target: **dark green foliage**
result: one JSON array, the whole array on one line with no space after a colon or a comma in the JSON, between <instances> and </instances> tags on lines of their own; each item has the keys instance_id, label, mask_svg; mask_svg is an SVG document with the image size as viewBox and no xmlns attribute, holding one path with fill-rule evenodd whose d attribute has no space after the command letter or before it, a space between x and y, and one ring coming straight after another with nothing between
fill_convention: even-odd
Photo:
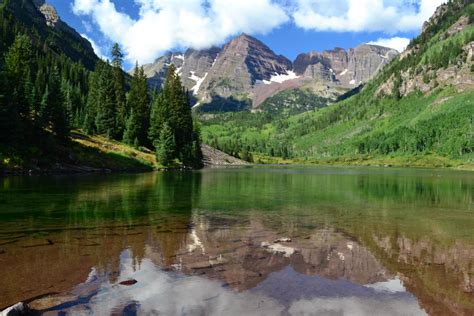
<instances>
[{"instance_id":1,"label":"dark green foliage","mask_svg":"<svg viewBox=\"0 0 474 316\"><path fill-rule=\"evenodd\" d=\"M60 80L59 73L56 67L51 74L48 82L46 100L46 116L42 116L42 121L44 125L41 127L46 128L50 127L53 132L56 136L62 140L66 139L69 134L69 130L67 110L64 104L64 97L61 90L60 85Z\"/></svg>"},{"instance_id":2,"label":"dark green foliage","mask_svg":"<svg viewBox=\"0 0 474 316\"><path fill-rule=\"evenodd\" d=\"M124 139L129 144L151 148L156 144L163 142L167 157L171 156L170 160L179 159L187 166L197 167L201 165L202 155L200 148L199 132L193 123L187 94L174 72L166 93L156 94L153 100L154 108L159 110L150 118L150 95L146 77L142 68L136 67L128 96L126 92L129 77L122 71L123 55L117 43L112 50L112 64L101 61L92 53L92 48L88 42L62 22L56 27L47 27L42 15L31 0L1 2L0 11L0 143L20 152L32 151L52 153L60 148L74 145L69 142L70 129L83 129L88 135L99 134L118 140ZM168 127L167 135L160 135L165 122Z\"/></svg>"},{"instance_id":3,"label":"dark green foliage","mask_svg":"<svg viewBox=\"0 0 474 316\"><path fill-rule=\"evenodd\" d=\"M172 64L169 69L163 89L160 93L155 93L152 104L149 134L150 140L158 147L157 140L161 143L164 126L170 127L175 144L173 156L174 159L179 159L184 165L197 168L202 166L202 155L200 143L200 131L198 125L193 120L188 93L182 85L179 76L175 73L175 69Z\"/></svg>"},{"instance_id":4,"label":"dark green foliage","mask_svg":"<svg viewBox=\"0 0 474 316\"><path fill-rule=\"evenodd\" d=\"M70 127L77 127L83 120L83 116L88 73L82 63L76 63L71 60L71 56L66 56L61 48L51 46L42 40L51 32L60 31L46 26L41 15L29 0L25 0L21 6L16 2L11 2L0 8L0 57L2 68L1 79L3 87L0 125L2 130L1 143L17 147L23 147L36 146L40 147L49 146L57 140L63 141L67 139Z\"/></svg>"},{"instance_id":5,"label":"dark green foliage","mask_svg":"<svg viewBox=\"0 0 474 316\"><path fill-rule=\"evenodd\" d=\"M100 80L100 76L99 72L95 72L90 74L89 79L89 88L83 124L81 126L88 135L94 134L97 130L95 123L95 118L96 118L99 105L100 92L99 85Z\"/></svg>"},{"instance_id":6,"label":"dark green foliage","mask_svg":"<svg viewBox=\"0 0 474 316\"><path fill-rule=\"evenodd\" d=\"M129 144L148 147L151 145L148 136L150 117L150 100L147 82L147 79L144 73L143 67L138 67L137 63L131 83L131 88L128 96L127 105L132 114L128 118L126 129L124 135L124 141Z\"/></svg>"},{"instance_id":7,"label":"dark green foliage","mask_svg":"<svg viewBox=\"0 0 474 316\"><path fill-rule=\"evenodd\" d=\"M3 61L0 60L0 143L7 144L17 144L19 136L18 128L20 124L19 114L16 107L7 99L8 93L8 87L7 82L6 73L3 69Z\"/></svg>"},{"instance_id":8,"label":"dark green foliage","mask_svg":"<svg viewBox=\"0 0 474 316\"><path fill-rule=\"evenodd\" d=\"M291 90L283 91L269 98L259 107L261 110L269 112L273 114L288 115L292 115L313 110L327 106L331 100L319 96L307 89L293 89Z\"/></svg>"},{"instance_id":9,"label":"dark green foliage","mask_svg":"<svg viewBox=\"0 0 474 316\"><path fill-rule=\"evenodd\" d=\"M109 138L117 138L119 135L119 129L117 126L117 121L115 89L113 78L113 72L110 66L107 64L99 63L96 72L99 73L98 89L97 113L95 121L96 123L96 129L99 134L105 135Z\"/></svg>"},{"instance_id":10,"label":"dark green foliage","mask_svg":"<svg viewBox=\"0 0 474 316\"><path fill-rule=\"evenodd\" d=\"M176 149L176 145L174 135L172 130L166 122L161 131L159 139L156 143L156 148L157 146L156 152L157 158L163 166L169 166L172 162L175 156Z\"/></svg>"},{"instance_id":11,"label":"dark green foliage","mask_svg":"<svg viewBox=\"0 0 474 316\"><path fill-rule=\"evenodd\" d=\"M199 112L208 113L234 112L237 112L249 110L251 107L251 100L245 98L241 99L238 99L232 96L228 98L224 98L219 96L213 96L211 102L204 104L198 108Z\"/></svg>"},{"instance_id":12,"label":"dark green foliage","mask_svg":"<svg viewBox=\"0 0 474 316\"><path fill-rule=\"evenodd\" d=\"M328 107L296 115L290 115L258 113L235 113L202 115L204 141L232 155L247 159L248 153L259 154L265 156L314 160L338 159L343 158L405 155L409 157L428 155L446 157L450 159L469 160L474 150L474 145L472 136L474 111L473 91L460 94L445 86L438 86L435 80L436 70L451 65L465 63L467 57L462 47L474 40L471 26L452 36L445 36L444 32L463 15L473 16L474 6L471 1L456 0L449 2L447 11L418 38L412 42L413 52L402 59L397 58L388 65L358 93L342 101ZM421 74L425 83L434 82L436 89L428 95L415 92L407 96L401 95L403 83L402 74L406 73ZM380 86L388 82L393 84L390 96L384 96L379 93Z\"/></svg>"},{"instance_id":13,"label":"dark green foliage","mask_svg":"<svg viewBox=\"0 0 474 316\"><path fill-rule=\"evenodd\" d=\"M124 74L122 70L123 62L123 57L124 57L119 45L115 43L112 49L112 60L113 74L114 92L116 108L117 115L116 116L116 123L117 129L115 137L118 139L122 138L124 130L127 114L126 102L125 89L125 79Z\"/></svg>"}]
</instances>

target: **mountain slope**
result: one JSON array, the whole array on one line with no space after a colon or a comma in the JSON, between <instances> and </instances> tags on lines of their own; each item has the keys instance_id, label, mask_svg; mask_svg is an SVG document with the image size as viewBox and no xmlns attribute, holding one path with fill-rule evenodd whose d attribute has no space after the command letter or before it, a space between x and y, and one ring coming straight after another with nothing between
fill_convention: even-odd
<instances>
[{"instance_id":1,"label":"mountain slope","mask_svg":"<svg viewBox=\"0 0 474 316\"><path fill-rule=\"evenodd\" d=\"M401 56L395 59L365 85L361 92L348 99L320 110L282 118L278 116L272 117L258 114L210 116L202 116L204 138L222 149L237 152L250 151L265 161L270 157L291 158L296 161L362 164L429 165L449 166L466 165L474 168L474 91L473 55L474 37L474 3L458 0L442 6L425 26L424 31Z\"/></svg>"},{"instance_id":2,"label":"mountain slope","mask_svg":"<svg viewBox=\"0 0 474 316\"><path fill-rule=\"evenodd\" d=\"M266 99L287 90L303 88L306 92L311 91L316 98L322 97L331 101L370 79L398 54L395 50L373 45L362 45L352 50L337 49L321 53L315 52L300 54L294 62L276 54L262 42L246 34L242 34L225 45L222 49L216 48L201 51L189 50L183 54L168 54L157 59L153 64L145 65L145 71L150 81L151 85L160 86L170 64L174 64L178 69L184 84L194 95L201 111L236 111L249 108L258 109ZM280 97L288 95L284 93Z\"/></svg>"},{"instance_id":3,"label":"mountain slope","mask_svg":"<svg viewBox=\"0 0 474 316\"><path fill-rule=\"evenodd\" d=\"M88 70L93 70L95 63L99 60L94 51L89 41L84 38L72 28L62 21L53 7L45 3L45 0L28 0L24 1L14 0L2 0L0 4L3 8L2 13L7 20L20 22L24 28L28 29L29 33L37 35L36 39L41 43L46 43L49 49L59 54L64 54L73 61L82 63ZM6 42L13 42L14 33L3 33Z\"/></svg>"}]
</instances>

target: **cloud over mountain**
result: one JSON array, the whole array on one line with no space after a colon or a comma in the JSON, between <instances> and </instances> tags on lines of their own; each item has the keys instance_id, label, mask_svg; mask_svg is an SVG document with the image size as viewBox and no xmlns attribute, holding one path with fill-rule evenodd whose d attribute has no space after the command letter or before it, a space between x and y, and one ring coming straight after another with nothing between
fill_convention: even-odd
<instances>
[{"instance_id":1,"label":"cloud over mountain","mask_svg":"<svg viewBox=\"0 0 474 316\"><path fill-rule=\"evenodd\" d=\"M381 31L388 34L394 34L398 32L405 32L421 29L422 24L430 17L438 6L446 0L343 0L339 1L325 0L296 0L297 4L291 14L296 25L305 29L320 31L355 32L370 31L368 32Z\"/></svg>"},{"instance_id":2,"label":"cloud over mountain","mask_svg":"<svg viewBox=\"0 0 474 316\"><path fill-rule=\"evenodd\" d=\"M406 48L410 42L410 39L401 37L395 37L391 38L381 38L375 41L368 42L368 44L377 45L392 48L398 51L399 52L403 52Z\"/></svg>"},{"instance_id":3,"label":"cloud over mountain","mask_svg":"<svg viewBox=\"0 0 474 316\"><path fill-rule=\"evenodd\" d=\"M73 4L74 14L91 16L103 34L111 40L120 43L125 49L128 59L132 61L138 60L141 64L152 61L157 56L170 49L182 47L189 47L200 49L221 44L229 37L242 32L254 34L264 34L286 22L289 18L283 8L269 0L241 0L237 1L219 0L134 0L140 7L139 19L135 19L117 10L113 2L109 0L75 0Z\"/></svg>"},{"instance_id":4,"label":"cloud over mountain","mask_svg":"<svg viewBox=\"0 0 474 316\"><path fill-rule=\"evenodd\" d=\"M73 12L77 15L89 17L108 40L117 42L125 48L127 61L144 63L151 62L158 56L171 49L190 48L201 49L224 43L228 38L243 32L251 34L265 34L290 21L300 28L317 31L358 32L381 32L392 35L402 32L417 31L444 0L259 0L133 0L139 9L139 14L135 18L118 10L112 0L74 0L72 6ZM389 44L399 50L405 44L398 38L393 38Z\"/></svg>"}]
</instances>

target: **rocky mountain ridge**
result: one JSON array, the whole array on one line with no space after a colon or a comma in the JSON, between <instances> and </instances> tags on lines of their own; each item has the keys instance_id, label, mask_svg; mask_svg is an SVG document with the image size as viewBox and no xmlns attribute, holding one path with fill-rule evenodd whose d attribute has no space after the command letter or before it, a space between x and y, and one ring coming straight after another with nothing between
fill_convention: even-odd
<instances>
[{"instance_id":1,"label":"rocky mountain ridge","mask_svg":"<svg viewBox=\"0 0 474 316\"><path fill-rule=\"evenodd\" d=\"M293 62L283 56L275 54L270 48L257 39L246 34L241 34L230 41L222 48L215 47L207 50L196 50L190 49L183 53L170 53L157 59L154 63L145 65L145 72L153 86L161 86L169 66L172 64L176 67L185 87L191 91L196 98L196 105L217 101L224 102L228 99L248 101L253 108L258 108L267 98L285 90L309 87L318 95L326 97L334 97L354 88L369 80L399 53L395 50L379 46L365 44L349 50L338 48L329 51L300 54Z\"/></svg>"},{"instance_id":2,"label":"rocky mountain ridge","mask_svg":"<svg viewBox=\"0 0 474 316\"><path fill-rule=\"evenodd\" d=\"M46 3L45 0L24 0L22 1L15 0L11 1L7 1L4 9L6 14L10 14L20 21L27 29L34 29L43 41L48 41L50 48L59 54L63 53L74 61L83 63L86 68L93 70L98 59L90 42L79 34L77 31L61 20L55 8L51 5Z\"/></svg>"}]
</instances>

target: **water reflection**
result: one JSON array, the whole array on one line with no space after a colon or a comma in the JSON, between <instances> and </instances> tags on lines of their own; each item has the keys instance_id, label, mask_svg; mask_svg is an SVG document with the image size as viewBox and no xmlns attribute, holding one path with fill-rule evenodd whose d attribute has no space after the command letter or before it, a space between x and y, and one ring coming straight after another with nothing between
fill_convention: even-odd
<instances>
[{"instance_id":1,"label":"water reflection","mask_svg":"<svg viewBox=\"0 0 474 316\"><path fill-rule=\"evenodd\" d=\"M472 200L473 178L457 172L411 171L325 168L321 169L302 169L212 170L196 173L172 173L107 177L23 178L5 179L0 195L0 263L5 272L0 275L0 306L6 306L29 298L34 309L102 315L112 313L209 314L290 314L367 315L383 311L384 315L450 314L469 315L474 311L474 254ZM119 285L130 278L139 282L130 286Z\"/></svg>"}]
</instances>

